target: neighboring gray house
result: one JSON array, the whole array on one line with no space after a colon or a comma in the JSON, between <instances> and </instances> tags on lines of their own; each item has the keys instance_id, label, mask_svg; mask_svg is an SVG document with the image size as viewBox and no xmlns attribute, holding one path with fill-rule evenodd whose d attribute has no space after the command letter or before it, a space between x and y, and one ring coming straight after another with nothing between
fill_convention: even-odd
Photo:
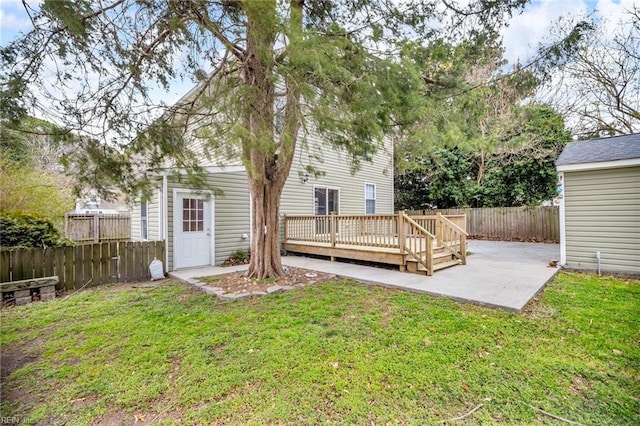
<instances>
[{"instance_id":1,"label":"neighboring gray house","mask_svg":"<svg viewBox=\"0 0 640 426\"><path fill-rule=\"evenodd\" d=\"M221 166L213 164L205 165L210 183L223 191L223 195L217 196L205 194L179 183L171 177L174 170L170 169L158 176L152 198L142 205L139 200L132 206L132 240L167 240L166 269L170 271L175 269L219 264L229 257L232 252L239 249L248 249L250 244L250 200L245 169L239 160ZM305 135L307 147L298 144L290 174L283 191L280 208L280 214L309 215L326 215L334 211L340 214L393 214L393 148L390 140L374 157L372 163L363 162L361 170L352 175L347 157L344 153L323 145L318 135L312 131ZM305 167L310 164L325 172L324 176L317 178L305 174ZM321 164L317 159L320 153L322 157Z\"/></svg>"},{"instance_id":2,"label":"neighboring gray house","mask_svg":"<svg viewBox=\"0 0 640 426\"><path fill-rule=\"evenodd\" d=\"M569 268L596 271L600 266L601 272L640 275L640 133L620 136L568 143L556 163L559 179L561 250L561 264Z\"/></svg>"}]
</instances>

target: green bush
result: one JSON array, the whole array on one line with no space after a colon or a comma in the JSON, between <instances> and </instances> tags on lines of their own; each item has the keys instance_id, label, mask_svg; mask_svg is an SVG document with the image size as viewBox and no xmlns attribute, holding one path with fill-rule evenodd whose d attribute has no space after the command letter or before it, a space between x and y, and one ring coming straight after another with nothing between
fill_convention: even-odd
<instances>
[{"instance_id":1,"label":"green bush","mask_svg":"<svg viewBox=\"0 0 640 426\"><path fill-rule=\"evenodd\" d=\"M250 259L250 251L248 250L242 249L238 249L233 252L230 257L230 260L234 261L238 263L248 263Z\"/></svg>"},{"instance_id":2,"label":"green bush","mask_svg":"<svg viewBox=\"0 0 640 426\"><path fill-rule=\"evenodd\" d=\"M70 240L66 239L50 220L39 215L22 211L8 211L4 210L0 212L0 247L5 248L36 248L70 246L74 244Z\"/></svg>"}]
</instances>

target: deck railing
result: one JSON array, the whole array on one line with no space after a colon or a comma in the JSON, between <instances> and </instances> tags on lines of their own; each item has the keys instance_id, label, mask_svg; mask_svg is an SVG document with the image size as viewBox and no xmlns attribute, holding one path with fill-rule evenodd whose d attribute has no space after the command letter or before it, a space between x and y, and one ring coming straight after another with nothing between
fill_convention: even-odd
<instances>
[{"instance_id":1,"label":"deck railing","mask_svg":"<svg viewBox=\"0 0 640 426\"><path fill-rule=\"evenodd\" d=\"M363 246L398 249L399 253L408 253L426 268L429 275L433 274L433 255L435 247L442 247L466 264L466 248L465 215L444 216L439 214L434 215L408 216L401 212L393 215L320 215L316 216L300 215L284 215L284 239L288 242L305 242L313 244L327 244L331 247L342 246Z\"/></svg>"},{"instance_id":2,"label":"deck railing","mask_svg":"<svg viewBox=\"0 0 640 426\"><path fill-rule=\"evenodd\" d=\"M467 235L466 231L451 220L437 212L436 233L436 237L439 245L443 247L462 262L462 264L466 264L466 239Z\"/></svg>"},{"instance_id":3,"label":"deck railing","mask_svg":"<svg viewBox=\"0 0 640 426\"><path fill-rule=\"evenodd\" d=\"M397 215L336 215L298 216L286 215L284 223L285 234L285 241L300 241L320 243L329 243L332 247L337 244L361 246L386 247L392 248L397 247Z\"/></svg>"},{"instance_id":4,"label":"deck railing","mask_svg":"<svg viewBox=\"0 0 640 426\"><path fill-rule=\"evenodd\" d=\"M433 275L433 248L435 236L410 217L401 212L398 216L398 220L401 228L405 228L401 235L407 235L411 238L406 238L404 242L401 246L401 252L405 252L411 255L417 262L425 267L428 275Z\"/></svg>"}]
</instances>

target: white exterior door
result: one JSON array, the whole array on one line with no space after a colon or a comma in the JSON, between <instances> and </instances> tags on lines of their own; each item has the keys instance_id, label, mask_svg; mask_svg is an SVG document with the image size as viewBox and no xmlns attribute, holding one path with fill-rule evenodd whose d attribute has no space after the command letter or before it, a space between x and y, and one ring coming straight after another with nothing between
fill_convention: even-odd
<instances>
[{"instance_id":1,"label":"white exterior door","mask_svg":"<svg viewBox=\"0 0 640 426\"><path fill-rule=\"evenodd\" d=\"M174 269L211 265L212 259L213 224L211 214L212 199L205 195L187 192L177 192L174 198Z\"/></svg>"}]
</instances>

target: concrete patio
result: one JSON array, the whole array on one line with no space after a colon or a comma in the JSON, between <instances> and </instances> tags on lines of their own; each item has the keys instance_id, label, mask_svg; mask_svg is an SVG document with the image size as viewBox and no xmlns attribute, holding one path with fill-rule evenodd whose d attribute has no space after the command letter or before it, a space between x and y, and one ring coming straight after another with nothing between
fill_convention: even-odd
<instances>
[{"instance_id":1,"label":"concrete patio","mask_svg":"<svg viewBox=\"0 0 640 426\"><path fill-rule=\"evenodd\" d=\"M387 269L336 261L325 260L298 256L287 256L282 258L284 265L319 271L333 274L367 284L378 285L451 298L457 300L485 306L501 308L517 312L521 312L525 305L539 292L559 269L548 267L549 260L559 260L559 245L554 244L502 242L492 241L470 240L468 249L472 254L467 257L467 265L442 270L430 277ZM217 275L237 271L246 270L246 264L233 267L208 267L173 271L168 275L184 281L203 275Z\"/></svg>"}]
</instances>

